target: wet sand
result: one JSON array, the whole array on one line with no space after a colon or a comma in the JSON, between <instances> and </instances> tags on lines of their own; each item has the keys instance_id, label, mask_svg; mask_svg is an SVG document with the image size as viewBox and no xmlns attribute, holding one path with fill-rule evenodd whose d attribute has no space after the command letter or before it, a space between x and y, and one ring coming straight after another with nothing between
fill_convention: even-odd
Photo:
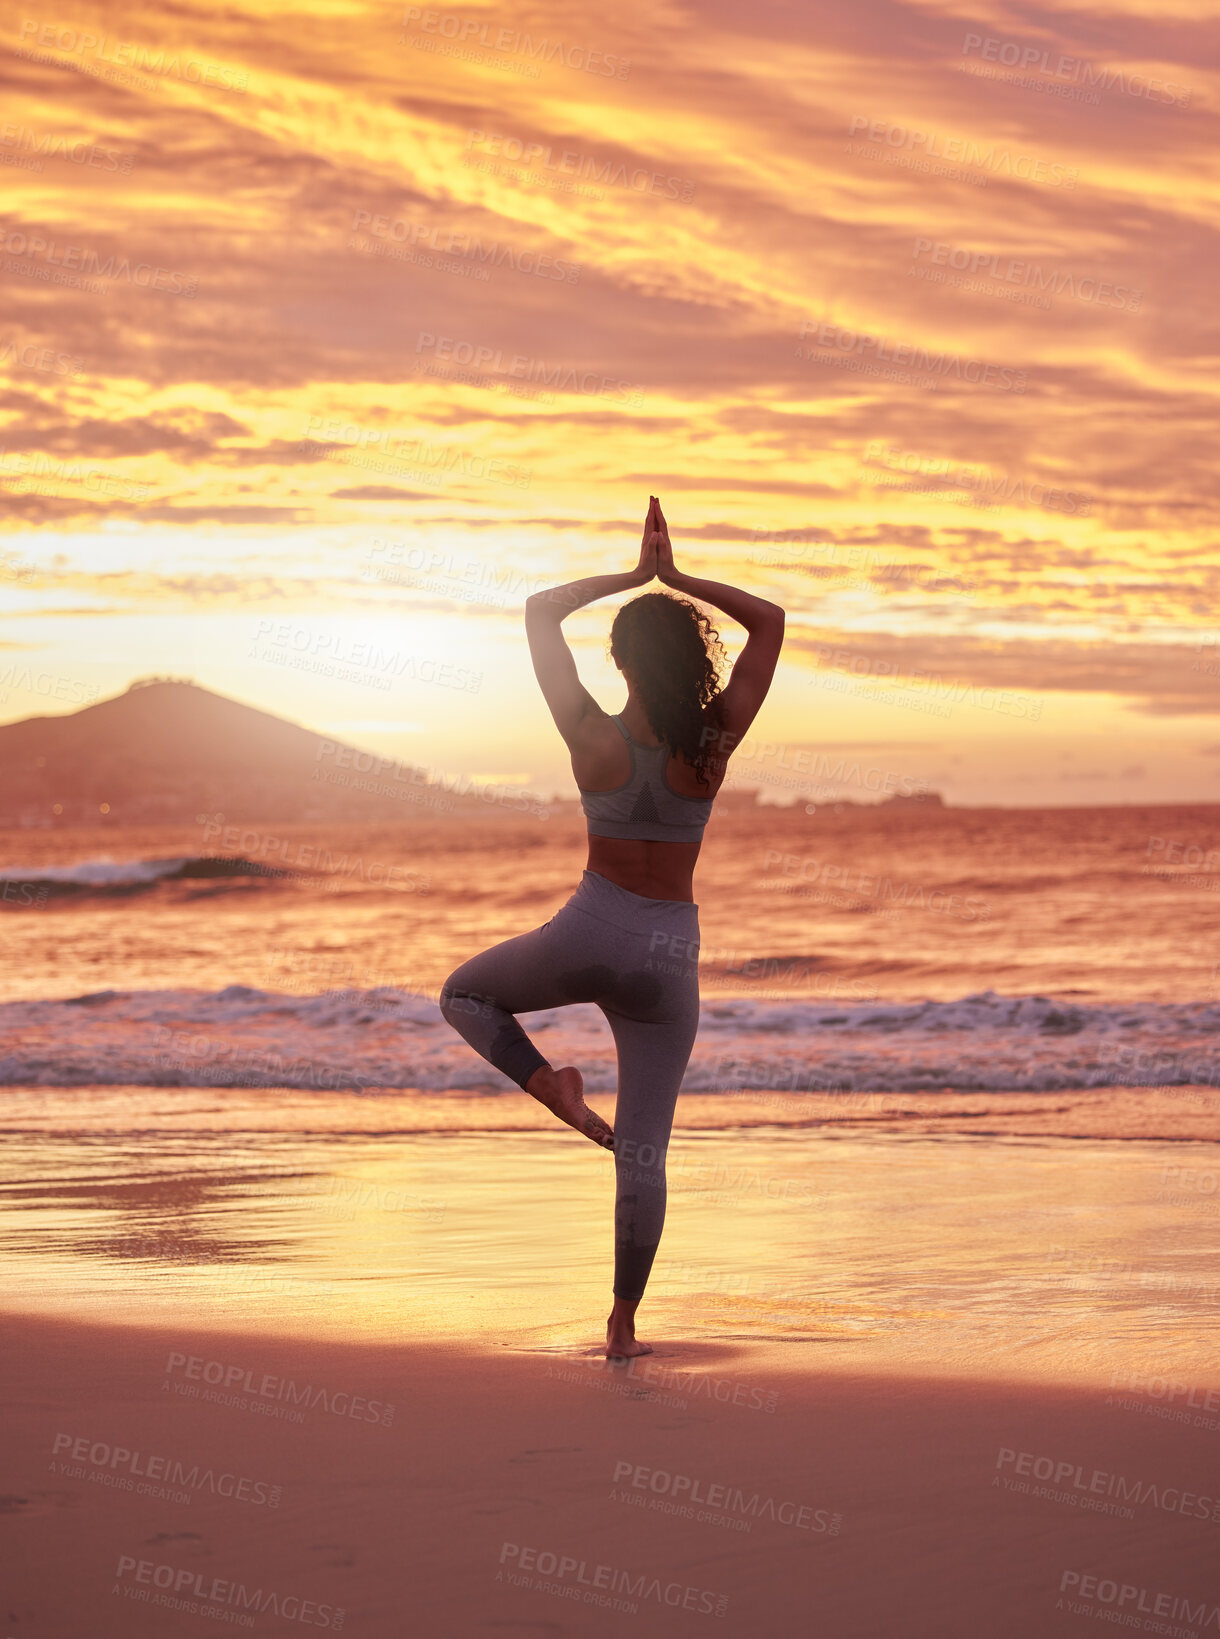
<instances>
[{"instance_id":1,"label":"wet sand","mask_svg":"<svg viewBox=\"0 0 1220 1639\"><path fill-rule=\"evenodd\" d=\"M773 1099L683 1098L668 1161L669 1215L642 1317L657 1340L815 1344L860 1369L979 1370L979 1360L1007 1362L1015 1374L1067 1381L1119 1362L1199 1372L1209 1359L1198 1321L1216 1310L1217 1185L1211 1089L1198 1090L1199 1103L1167 1096L1159 1113L1139 1092L834 1100L790 1098L785 1126ZM0 1274L9 1310L88 1321L215 1326L314 1339L392 1341L571 1350L595 1343L609 1285L614 1182L612 1159L520 1096L426 1100L215 1089L141 1089L12 1094L0 1164ZM1144 1137L1192 1122L1200 1137Z\"/></svg>"},{"instance_id":2,"label":"wet sand","mask_svg":"<svg viewBox=\"0 0 1220 1639\"><path fill-rule=\"evenodd\" d=\"M678 1131L723 1131L759 1127L808 1128L836 1127L912 1133L1107 1139L1220 1140L1220 1088L1208 1084L1153 1087L1105 1087L1044 1092L995 1090L786 1092L767 1089L708 1094L684 1091L677 1104L674 1127ZM0 1109L0 1132L107 1134L149 1123L158 1131L365 1133L552 1132L553 1118L519 1091L479 1093L375 1088L364 1094L281 1087L14 1086L6 1087ZM588 1093L589 1102L613 1121L614 1093Z\"/></svg>"}]
</instances>

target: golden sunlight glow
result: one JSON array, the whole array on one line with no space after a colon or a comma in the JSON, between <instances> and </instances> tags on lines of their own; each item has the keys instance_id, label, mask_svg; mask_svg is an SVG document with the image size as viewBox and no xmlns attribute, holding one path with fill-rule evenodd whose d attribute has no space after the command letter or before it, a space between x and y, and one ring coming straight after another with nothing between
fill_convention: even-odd
<instances>
[{"instance_id":1,"label":"golden sunlight glow","mask_svg":"<svg viewBox=\"0 0 1220 1639\"><path fill-rule=\"evenodd\" d=\"M119 692L136 676L167 670L310 725L350 722L382 749L565 790L571 781L523 649L521 603L540 584L633 563L650 490L664 499L682 565L784 602L790 633L760 733L791 742L952 741L962 755L940 771L952 801L1071 801L1048 747L1099 766L1096 801L1213 797L1220 728L1211 632L1220 584L1212 468L1217 396L1209 259L1217 208L1214 97L1202 6L1058 6L1029 22L992 0L842 9L828 20L777 3L700 17L636 2L603 14L543 0L514 13L311 0L295 12L90 7L10 20L4 163L0 589L0 714L6 722ZM611 607L571 623L586 680L614 710L620 684L602 654ZM917 695L931 675L947 688L1019 693L1020 714L960 703L938 722ZM290 663L293 654L347 656L341 675ZM437 685L437 666L480 684Z\"/></svg>"}]
</instances>

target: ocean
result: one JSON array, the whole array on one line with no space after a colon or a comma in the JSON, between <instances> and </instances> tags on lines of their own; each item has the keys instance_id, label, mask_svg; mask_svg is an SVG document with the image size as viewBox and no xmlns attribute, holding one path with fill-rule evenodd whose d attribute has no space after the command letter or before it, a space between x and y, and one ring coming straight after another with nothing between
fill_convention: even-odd
<instances>
[{"instance_id":1,"label":"ocean","mask_svg":"<svg viewBox=\"0 0 1220 1639\"><path fill-rule=\"evenodd\" d=\"M839 805L725 809L714 816L696 876L703 1020L684 1090L708 1094L752 1088L817 1093L959 1089L1023 1090L1220 1083L1220 807L982 810ZM586 855L579 813L559 804L542 815L422 821L408 826L222 827L7 832L0 841L0 901L9 959L8 998L0 1007L0 1084L29 1086L179 1086L515 1092L441 1021L435 998L447 973L473 953L545 922L577 886ZM527 1016L546 1052L582 1066L590 1090L614 1088L610 1034L596 1008L579 1006Z\"/></svg>"},{"instance_id":2,"label":"ocean","mask_svg":"<svg viewBox=\"0 0 1220 1639\"><path fill-rule=\"evenodd\" d=\"M1220 1015L1215 944L1220 808L945 811L922 807L733 810L715 815L698 872L703 1016L669 1151L670 1218L649 1297L650 1323L669 1339L764 1340L942 1367L996 1357L1060 1377L1130 1363L1200 1371L1198 1306L1212 1306ZM546 921L576 887L586 854L578 816L561 807L547 815L386 827L168 829L7 833L0 885L10 990L0 1009L0 1261L10 1308L104 1320L263 1329L302 1336L443 1337L561 1356L595 1345L609 1271L614 1167L478 1058L441 1020L435 997L447 972L473 952ZM615 1076L609 1029L593 1007L526 1015L525 1024L554 1062L580 1065L591 1103L611 1118Z\"/></svg>"}]
</instances>

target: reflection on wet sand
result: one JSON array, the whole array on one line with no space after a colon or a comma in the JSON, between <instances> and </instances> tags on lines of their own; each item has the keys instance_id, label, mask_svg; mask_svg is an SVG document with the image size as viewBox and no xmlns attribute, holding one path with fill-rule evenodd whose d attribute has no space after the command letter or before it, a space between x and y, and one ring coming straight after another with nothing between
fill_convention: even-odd
<instances>
[{"instance_id":1,"label":"reflection on wet sand","mask_svg":"<svg viewBox=\"0 0 1220 1639\"><path fill-rule=\"evenodd\" d=\"M1197 1313L1218 1298L1209 1268L1207 1216L1185 1212L1164 1179L1185 1176L1211 1152L1204 1145L765 1128L677 1132L670 1154L667 1233L641 1316L661 1352L710 1342L752 1341L806 1357L810 1345L831 1349L835 1362L905 1363L1089 1378L1125 1359L1166 1370L1203 1369ZM613 1179L607 1156L560 1133L277 1134L14 1135L0 1181L5 1210L0 1250L11 1307L98 1320L120 1310L134 1321L256 1328L269 1334L391 1339L402 1334L577 1355L595 1346L607 1287Z\"/></svg>"}]
</instances>

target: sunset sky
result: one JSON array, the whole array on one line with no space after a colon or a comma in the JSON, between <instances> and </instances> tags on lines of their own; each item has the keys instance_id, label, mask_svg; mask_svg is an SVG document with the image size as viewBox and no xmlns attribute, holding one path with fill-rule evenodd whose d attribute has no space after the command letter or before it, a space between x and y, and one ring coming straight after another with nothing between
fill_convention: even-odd
<instances>
[{"instance_id":1,"label":"sunset sky","mask_svg":"<svg viewBox=\"0 0 1220 1639\"><path fill-rule=\"evenodd\" d=\"M70 7L11 12L4 44L0 486L0 722L73 709L151 674L182 677L347 740L445 771L570 791L566 754L533 681L522 626L522 600L539 585L633 565L650 491L663 498L680 566L780 601L789 612L784 658L745 760L776 769L821 751L940 788L952 802L1074 803L1220 799L1220 546L1217 539L1217 36L1215 8L1177 0L1027 6L984 0L721 3L430 9L338 0L271 12L242 1L228 8ZM587 685L610 711L626 698L605 650L613 599L566 622Z\"/></svg>"}]
</instances>

